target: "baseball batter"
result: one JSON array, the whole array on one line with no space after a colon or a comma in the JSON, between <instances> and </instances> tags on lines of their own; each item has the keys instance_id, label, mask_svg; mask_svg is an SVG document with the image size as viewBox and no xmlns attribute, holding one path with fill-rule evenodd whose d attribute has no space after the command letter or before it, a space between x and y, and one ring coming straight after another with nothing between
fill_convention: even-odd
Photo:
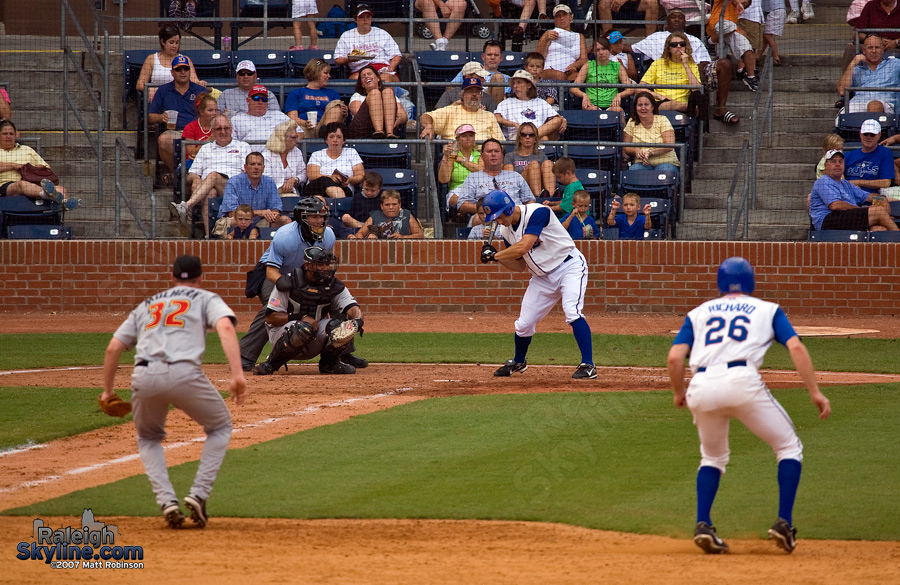
<instances>
[{"instance_id":1,"label":"baseball batter","mask_svg":"<svg viewBox=\"0 0 900 585\"><path fill-rule=\"evenodd\" d=\"M228 447L232 430L231 416L220 394L201 370L201 358L205 350L206 332L213 327L218 334L230 368L229 390L237 405L243 404L248 393L240 360L234 313L217 294L201 289L202 268L200 259L194 256L180 256L175 260L173 270L173 287L148 298L135 308L115 333L106 350L104 365L104 389L100 400L114 395L113 385L121 354L132 347L136 348L134 370L132 376L132 401L139 453L158 503L169 526L179 528L184 518L169 476L162 442L165 437L165 423L169 405L174 405L203 427L206 436L198 469L189 493L183 500L194 522L201 528L207 524L206 503Z\"/></svg>"},{"instance_id":2,"label":"baseball batter","mask_svg":"<svg viewBox=\"0 0 900 585\"><path fill-rule=\"evenodd\" d=\"M272 349L267 359L252 370L255 375L271 375L291 360L307 360L320 354L319 371L324 374L355 374L356 368L341 359L357 332L362 333L363 314L355 299L335 275L339 262L333 254L318 246L311 246L305 250L305 261L302 267L294 269L290 275L280 277L270 296L266 310L266 324Z\"/></svg>"},{"instance_id":3,"label":"baseball batter","mask_svg":"<svg viewBox=\"0 0 900 585\"><path fill-rule=\"evenodd\" d=\"M700 438L701 461L696 480L697 500L697 520L693 541L707 553L725 553L729 547L716 533L710 515L721 477L729 460L728 436L730 419L735 418L774 449L778 465L777 478L780 492L778 518L767 534L779 547L789 553L796 547L796 531L792 523L792 510L801 474L802 446L788 415L767 389L758 371L766 352L774 340L786 346L796 368L820 414L819 419L827 418L831 411L829 400L818 389L810 356L782 310L777 304L750 296L755 288L753 267L741 257L726 259L719 267L717 279L721 298L710 300L689 312L668 354L668 370L674 390L674 402L678 409L688 405ZM684 362L689 353L693 376L686 392L684 385Z\"/></svg>"},{"instance_id":4,"label":"baseball batter","mask_svg":"<svg viewBox=\"0 0 900 585\"><path fill-rule=\"evenodd\" d=\"M570 324L581 354L581 362L571 377L578 379L595 379L597 375L592 356L591 330L582 312L588 277L587 263L567 231L547 206L534 203L516 205L506 192L494 189L485 197L483 203L486 224L497 220L499 226L496 233L504 240L505 248L499 252L489 242L483 245L481 255L481 263L498 262L510 270L521 272L528 270L532 275L522 300L519 317L515 322L515 355L493 374L504 377L527 370L526 354L538 323L561 298L566 321Z\"/></svg>"}]
</instances>

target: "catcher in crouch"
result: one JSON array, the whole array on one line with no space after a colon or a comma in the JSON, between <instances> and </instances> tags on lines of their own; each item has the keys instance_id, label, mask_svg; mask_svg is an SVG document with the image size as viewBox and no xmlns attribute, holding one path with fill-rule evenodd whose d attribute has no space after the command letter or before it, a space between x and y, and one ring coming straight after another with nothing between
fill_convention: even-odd
<instances>
[{"instance_id":1,"label":"catcher in crouch","mask_svg":"<svg viewBox=\"0 0 900 585\"><path fill-rule=\"evenodd\" d=\"M304 264L278 279L269 299L265 320L270 342L273 348L266 360L252 369L253 375L271 375L291 360L306 360L320 354L319 371L324 374L354 374L357 368L340 360L342 355L353 351L353 337L363 332L363 314L355 299L346 288L343 282L334 276L339 264L338 257L318 246L311 246L304 252Z\"/></svg>"}]
</instances>

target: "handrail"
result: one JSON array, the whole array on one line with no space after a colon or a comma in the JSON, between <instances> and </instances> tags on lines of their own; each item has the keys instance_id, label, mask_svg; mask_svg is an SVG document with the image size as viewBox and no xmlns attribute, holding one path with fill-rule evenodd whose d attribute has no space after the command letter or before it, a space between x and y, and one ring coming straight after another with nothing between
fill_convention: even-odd
<instances>
[{"instance_id":1,"label":"handrail","mask_svg":"<svg viewBox=\"0 0 900 585\"><path fill-rule=\"evenodd\" d=\"M726 240L736 240L737 225L740 221L741 214L745 211L747 196L742 196L736 217L733 218L733 211L734 205L733 201L735 191L742 169L749 165L749 141L744 139L742 145L741 151L735 168L731 184L726 199ZM744 185L746 188L746 180Z\"/></svg>"},{"instance_id":2,"label":"handrail","mask_svg":"<svg viewBox=\"0 0 900 585\"><path fill-rule=\"evenodd\" d=\"M116 138L115 145L115 188L116 192L115 207L115 233L117 237L121 235L121 208L120 201L124 201L145 237L152 239L156 239L156 196L151 183L143 172L139 164L133 157L130 149L120 138ZM151 203L151 222L149 230L136 209L126 191L121 184L121 174L120 167L122 154L124 154L135 175L139 177L144 190L144 194L148 196Z\"/></svg>"}]
</instances>

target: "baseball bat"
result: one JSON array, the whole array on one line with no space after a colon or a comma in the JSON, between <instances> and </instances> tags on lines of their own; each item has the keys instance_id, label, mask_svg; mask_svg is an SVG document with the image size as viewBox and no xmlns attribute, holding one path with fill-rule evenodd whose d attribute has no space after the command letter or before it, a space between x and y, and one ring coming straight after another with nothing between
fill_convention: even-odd
<instances>
[{"instance_id":1,"label":"baseball bat","mask_svg":"<svg viewBox=\"0 0 900 585\"><path fill-rule=\"evenodd\" d=\"M491 245L495 232L498 226L498 222L496 221L491 222L491 227L484 244Z\"/></svg>"}]
</instances>

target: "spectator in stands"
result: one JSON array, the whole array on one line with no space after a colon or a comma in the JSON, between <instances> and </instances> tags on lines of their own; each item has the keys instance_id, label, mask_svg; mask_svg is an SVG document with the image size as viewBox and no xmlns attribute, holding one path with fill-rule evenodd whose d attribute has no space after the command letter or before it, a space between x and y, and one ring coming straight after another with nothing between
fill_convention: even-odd
<instances>
[{"instance_id":1,"label":"spectator in stands","mask_svg":"<svg viewBox=\"0 0 900 585\"><path fill-rule=\"evenodd\" d=\"M374 65L382 80L389 83L398 81L397 70L402 59L402 55L398 45L389 33L380 28L372 26L373 12L366 4L359 4L356 9L355 16L356 28L348 30L341 35L337 42L334 52L334 57L336 65L350 65L350 79L356 79L360 70L367 65Z\"/></svg>"},{"instance_id":2,"label":"spectator in stands","mask_svg":"<svg viewBox=\"0 0 900 585\"><path fill-rule=\"evenodd\" d=\"M11 118L12 113L11 108L11 101L7 92L6 89L0 88L0 121L12 119Z\"/></svg>"},{"instance_id":3,"label":"spectator in stands","mask_svg":"<svg viewBox=\"0 0 900 585\"><path fill-rule=\"evenodd\" d=\"M385 87L374 66L368 65L359 70L354 94L350 98L349 110L353 117L346 127L346 136L351 139L362 138L380 139L385 138L397 138L405 135L405 126L407 119L407 114L396 98L392 88Z\"/></svg>"},{"instance_id":4,"label":"spectator in stands","mask_svg":"<svg viewBox=\"0 0 900 585\"><path fill-rule=\"evenodd\" d=\"M582 66L574 80L576 84L628 84L632 82L620 61L611 60L610 43L606 38L600 37L595 40L593 48L595 59L587 62ZM573 87L569 91L575 96L581 99L581 108L585 110L604 110L623 111L619 90L615 88L585 87Z\"/></svg>"},{"instance_id":5,"label":"spectator in stands","mask_svg":"<svg viewBox=\"0 0 900 585\"><path fill-rule=\"evenodd\" d=\"M637 70L636 60L631 52L625 50L624 36L618 30L612 30L607 33L605 37L609 43L610 58L618 62L624 67L629 78L635 81L641 79ZM656 34L666 34L664 33L653 33Z\"/></svg>"},{"instance_id":6,"label":"spectator in stands","mask_svg":"<svg viewBox=\"0 0 900 585\"><path fill-rule=\"evenodd\" d=\"M548 104L553 105L559 101L558 96L559 91L557 85L554 85L552 80L545 80L541 77L544 71L545 60L544 55L538 52L531 52L526 55L524 59L524 69L533 76L536 82L537 97L547 102Z\"/></svg>"},{"instance_id":7,"label":"spectator in stands","mask_svg":"<svg viewBox=\"0 0 900 585\"><path fill-rule=\"evenodd\" d=\"M590 196L587 191L580 190L573 193L573 211L566 216L561 222L563 227L568 231L573 240L582 239L594 239L598 237L600 232L598 227L594 219L589 212L591 200Z\"/></svg>"},{"instance_id":8,"label":"spectator in stands","mask_svg":"<svg viewBox=\"0 0 900 585\"><path fill-rule=\"evenodd\" d=\"M331 123L324 127L326 149L317 151L312 154L307 165L307 173L309 182L306 188L306 195L311 196L321 194L331 198L338 198L353 195L353 188L362 182L365 172L363 162L355 148L345 147L343 128L340 123Z\"/></svg>"},{"instance_id":9,"label":"spectator in stands","mask_svg":"<svg viewBox=\"0 0 900 585\"><path fill-rule=\"evenodd\" d=\"M613 13L618 12L630 4L631 12L637 11L645 13L645 29L647 36L656 32L656 24L659 14L659 4L658 0L600 0L597 12L597 20L604 21L613 21ZM612 28L612 24L608 22L604 22L601 26L604 33L608 33Z\"/></svg>"},{"instance_id":10,"label":"spectator in stands","mask_svg":"<svg viewBox=\"0 0 900 585\"><path fill-rule=\"evenodd\" d=\"M750 0L715 0L706 26L706 30L710 43L717 44L721 34L724 38L724 43L731 51L733 55L739 62L737 74L747 88L754 92L758 90L759 80L756 74L756 55L748 40L737 26L738 17L745 4L749 6ZM720 11L725 10L725 15L721 30L719 30ZM740 68L740 61L744 64L744 68Z\"/></svg>"},{"instance_id":11,"label":"spectator in stands","mask_svg":"<svg viewBox=\"0 0 900 585\"><path fill-rule=\"evenodd\" d=\"M484 166L481 160L481 154L476 145L476 133L474 127L468 124L463 124L456 129L456 141L448 143L443 147L443 156L438 171L438 182L447 185L449 191L456 189L470 173L482 170Z\"/></svg>"},{"instance_id":12,"label":"spectator in stands","mask_svg":"<svg viewBox=\"0 0 900 585\"><path fill-rule=\"evenodd\" d=\"M467 236L467 239L482 240L485 238L484 225L486 215L484 211L483 204L484 197L480 197L476 202L476 213L471 217L470 224L471 228Z\"/></svg>"},{"instance_id":13,"label":"spectator in stands","mask_svg":"<svg viewBox=\"0 0 900 585\"><path fill-rule=\"evenodd\" d=\"M814 10L810 0L803 0L802 5L799 0L789 0L791 11L784 22L791 24L798 24L801 13L804 22L815 18Z\"/></svg>"},{"instance_id":14,"label":"spectator in stands","mask_svg":"<svg viewBox=\"0 0 900 585\"><path fill-rule=\"evenodd\" d=\"M651 228L651 204L646 204L641 210L640 203L640 198L636 193L630 192L623 195L621 206L617 198L613 199L607 221L607 226L619 228L619 239L635 239L640 240L644 239L644 231ZM642 211L644 217L638 220L638 210ZM624 214L616 214L620 206Z\"/></svg>"},{"instance_id":15,"label":"spectator in stands","mask_svg":"<svg viewBox=\"0 0 900 585\"><path fill-rule=\"evenodd\" d=\"M28 146L16 143L17 129L11 120L5 119L0 122L0 197L21 195L34 199L45 199L59 203L69 210L74 209L79 205L80 200L73 198L68 200L66 188L60 186L54 186L50 180L43 180L40 185L26 181L22 179L21 169L23 165L28 164L44 167L50 167L38 153Z\"/></svg>"},{"instance_id":16,"label":"spectator in stands","mask_svg":"<svg viewBox=\"0 0 900 585\"><path fill-rule=\"evenodd\" d=\"M522 8L519 18L520 22L513 31L512 36L512 51L521 51L524 44L525 35L528 24L526 21L530 19L537 4L538 12L538 19L550 22L550 18L547 14L547 0L511 0L511 3ZM487 0L489 5L494 9L495 17L500 17L500 0Z\"/></svg>"},{"instance_id":17,"label":"spectator in stands","mask_svg":"<svg viewBox=\"0 0 900 585\"><path fill-rule=\"evenodd\" d=\"M234 136L239 140L260 145L266 142L277 125L291 119L279 110L272 110L268 108L269 92L265 86L259 84L252 87L246 99L248 110L235 115L232 120Z\"/></svg>"},{"instance_id":18,"label":"spectator in stands","mask_svg":"<svg viewBox=\"0 0 900 585\"><path fill-rule=\"evenodd\" d=\"M645 91L637 94L633 102L632 111L624 129L623 142L636 143L675 143L675 132L668 118L658 114L659 106L650 93ZM657 147L644 147L639 145L623 148L625 154L631 157L634 161L629 168L633 170L643 170L678 171L679 159L673 148Z\"/></svg>"},{"instance_id":19,"label":"spectator in stands","mask_svg":"<svg viewBox=\"0 0 900 585\"><path fill-rule=\"evenodd\" d=\"M481 107L482 81L477 77L463 79L461 91L461 103L457 105L452 105L422 114L420 118L421 131L420 138L432 138L436 136L450 140L455 139L455 131L460 125L469 124L476 130L476 141L483 141L489 138L503 139L503 134L494 114Z\"/></svg>"},{"instance_id":20,"label":"spectator in stands","mask_svg":"<svg viewBox=\"0 0 900 585\"><path fill-rule=\"evenodd\" d=\"M196 107L197 119L189 123L184 129L182 133L182 139L187 140L204 141L208 141L212 139L212 125L213 119L218 112L216 99L208 94L201 94L196 101ZM201 146L197 144L185 145L186 167L188 170Z\"/></svg>"},{"instance_id":21,"label":"spectator in stands","mask_svg":"<svg viewBox=\"0 0 900 585\"><path fill-rule=\"evenodd\" d=\"M459 105L461 101L462 88L460 84L452 87L448 87L441 96L436 104L435 109L439 109L451 105ZM491 78L491 74L485 70L481 64L476 61L469 61L462 69L462 79L472 78L476 77L483 83ZM490 92L481 91L481 102L485 110L492 113L496 108L496 104Z\"/></svg>"},{"instance_id":22,"label":"spectator in stands","mask_svg":"<svg viewBox=\"0 0 900 585\"><path fill-rule=\"evenodd\" d=\"M490 74L490 79L484 81L493 85L487 91L491 96L498 105L511 91L508 87L509 76L499 71L499 66L503 59L502 45L498 40L490 39L484 42L481 58L484 70ZM462 83L463 79L462 70L451 81L452 84Z\"/></svg>"},{"instance_id":23,"label":"spectator in stands","mask_svg":"<svg viewBox=\"0 0 900 585\"><path fill-rule=\"evenodd\" d=\"M362 239L368 238L389 239L416 239L424 237L423 229L417 218L408 210L402 209L400 192L392 189L384 191L380 197L380 209L372 212L369 217L357 233L356 237Z\"/></svg>"},{"instance_id":24,"label":"spectator in stands","mask_svg":"<svg viewBox=\"0 0 900 585\"><path fill-rule=\"evenodd\" d=\"M869 193L878 191L883 188L890 187L895 177L895 170L893 157L890 149L879 144L882 130L881 125L875 120L870 119L863 122L860 131L860 139L863 147L844 153L845 165L844 178L853 184Z\"/></svg>"},{"instance_id":25,"label":"spectator in stands","mask_svg":"<svg viewBox=\"0 0 900 585\"><path fill-rule=\"evenodd\" d=\"M301 150L297 148L297 123L293 120L287 120L277 125L267 141L263 153L265 161L265 174L273 179L278 188L279 196L289 196L298 194L299 187L306 184L307 180L306 163Z\"/></svg>"},{"instance_id":26,"label":"spectator in stands","mask_svg":"<svg viewBox=\"0 0 900 585\"><path fill-rule=\"evenodd\" d=\"M530 120L538 127L538 140L544 139L557 140L562 129L564 120L553 107L543 100L538 98L534 79L528 71L518 70L510 79L510 84L513 90L513 96L509 97L500 103L494 113L498 123L502 127L507 139L514 140L519 124Z\"/></svg>"},{"instance_id":27,"label":"spectator in stands","mask_svg":"<svg viewBox=\"0 0 900 585\"><path fill-rule=\"evenodd\" d=\"M772 61L774 66L781 66L784 62L780 56L776 37L780 38L783 34L786 16L786 12L783 6L766 13L763 34L763 46L761 50L760 57L767 47L771 50ZM811 4L809 4L811 10Z\"/></svg>"},{"instance_id":28,"label":"spectator in stands","mask_svg":"<svg viewBox=\"0 0 900 585\"><path fill-rule=\"evenodd\" d=\"M160 51L148 55L143 64L135 86L138 92L143 92L147 83L158 86L173 81L172 68L172 62L180 53L181 36L178 28L168 25L160 28L158 35L160 47ZM186 57L190 68L190 81L205 87L207 83L199 79L189 58ZM156 88L151 88L148 94L148 103L152 100L156 92Z\"/></svg>"},{"instance_id":29,"label":"spectator in stands","mask_svg":"<svg viewBox=\"0 0 900 585\"><path fill-rule=\"evenodd\" d=\"M224 90L218 100L220 111L231 118L240 113L248 111L248 103L247 99L252 88L258 84L258 79L255 64L250 60L241 60L237 66L236 77L237 87ZM267 105L268 110L280 112L280 108L275 94L269 91Z\"/></svg>"},{"instance_id":30,"label":"spectator in stands","mask_svg":"<svg viewBox=\"0 0 900 585\"><path fill-rule=\"evenodd\" d=\"M431 44L431 48L436 51L444 51L462 23L458 22L447 22L445 26L445 32L441 34L441 24L437 20L439 11L441 18L454 19L462 19L465 14L467 5L466 0L415 0L415 8L421 11L425 19L432 19L425 23L435 40Z\"/></svg>"},{"instance_id":31,"label":"spectator in stands","mask_svg":"<svg viewBox=\"0 0 900 585\"><path fill-rule=\"evenodd\" d=\"M205 88L190 81L190 62L184 55L177 55L172 62L173 81L161 85L149 105L148 112L148 124L168 124L170 120L168 111L174 111L178 113L174 129L167 129L159 133L158 140L158 151L160 158L170 173L174 168L174 151L173 140L181 136L181 132L188 124L196 119L196 101L202 93L206 93Z\"/></svg>"},{"instance_id":32,"label":"spectator in stands","mask_svg":"<svg viewBox=\"0 0 900 585\"><path fill-rule=\"evenodd\" d=\"M713 118L729 125L739 124L739 117L727 109L726 105L734 70L730 60L725 56L715 61L715 67L712 66L711 58L703 42L699 38L685 33L686 20L684 12L679 9L671 9L666 16L666 28L668 32L657 32L632 46L625 49L639 52L649 58L655 60L661 59L664 52L668 50L667 43L668 35L673 32L683 33L689 42L692 56L697 64L701 75L701 79L709 92L715 91L717 98L717 106Z\"/></svg>"},{"instance_id":33,"label":"spectator in stands","mask_svg":"<svg viewBox=\"0 0 900 585\"><path fill-rule=\"evenodd\" d=\"M286 99L284 111L307 135L312 136L316 135L317 123L320 127L331 122L341 121L346 118L347 108L337 91L326 87L331 77L331 65L323 59L316 58L309 61L303 69L303 73L307 80L307 86L292 90ZM326 117L326 109L331 102L338 104L343 107L329 109ZM309 118L314 112L315 123Z\"/></svg>"},{"instance_id":34,"label":"spectator in stands","mask_svg":"<svg viewBox=\"0 0 900 585\"><path fill-rule=\"evenodd\" d=\"M196 18L196 0L171 0L168 7L167 14L170 18ZM178 27L186 31L192 30L192 23L188 21L178 22Z\"/></svg>"},{"instance_id":35,"label":"spectator in stands","mask_svg":"<svg viewBox=\"0 0 900 585\"><path fill-rule=\"evenodd\" d=\"M831 150L826 153L825 174L814 183L809 199L809 214L815 230L894 231L898 231L898 227L891 217L889 204L875 192L869 193L842 178L844 171L844 155L841 151ZM877 195L881 200L881 204L873 204L864 207L863 203L872 203Z\"/></svg>"},{"instance_id":36,"label":"spectator in stands","mask_svg":"<svg viewBox=\"0 0 900 585\"><path fill-rule=\"evenodd\" d=\"M895 29L874 33L858 32L860 45L872 34L877 34L883 45L883 51L900 51L900 8L895 0L871 0L866 3L853 26L858 29ZM851 42L846 46L842 61L842 67L846 68L856 53L856 44Z\"/></svg>"},{"instance_id":37,"label":"spectator in stands","mask_svg":"<svg viewBox=\"0 0 900 585\"><path fill-rule=\"evenodd\" d=\"M240 204L234 212L232 226L229 228L225 237L227 239L247 239L254 240L259 238L259 229L253 223L254 214L252 207L248 204Z\"/></svg>"},{"instance_id":38,"label":"spectator in stands","mask_svg":"<svg viewBox=\"0 0 900 585\"><path fill-rule=\"evenodd\" d=\"M823 144L823 155L816 167L816 179L820 178L824 173L825 165L825 155L828 151L833 150L843 151L844 139L838 134L833 133L826 135ZM890 139L888 139L882 142L882 145L886 145Z\"/></svg>"},{"instance_id":39,"label":"spectator in stands","mask_svg":"<svg viewBox=\"0 0 900 585\"><path fill-rule=\"evenodd\" d=\"M232 224L235 210L242 204L250 204L254 216L252 222L255 227L270 227L277 228L293 221L290 217L282 214L282 202L275 182L264 174L265 164L263 153L253 151L245 159L244 171L228 178L223 199L213 235L224 236Z\"/></svg>"},{"instance_id":40,"label":"spectator in stands","mask_svg":"<svg viewBox=\"0 0 900 585\"><path fill-rule=\"evenodd\" d=\"M213 120L213 133L214 141L203 145L198 152L191 167L188 178L192 193L190 199L185 202L171 203L172 208L183 225L189 228L191 224L191 213L194 206L203 203L201 207L205 234L209 235L209 222L207 200L210 196L224 196L227 179L241 173L247 156L252 150L248 144L233 138L231 121L223 114L217 114Z\"/></svg>"},{"instance_id":41,"label":"spectator in stands","mask_svg":"<svg viewBox=\"0 0 900 585\"><path fill-rule=\"evenodd\" d=\"M369 217L370 213L380 207L380 197L383 184L383 178L379 173L372 171L366 171L364 175L360 190L353 194L350 204L350 211L341 217L342 224L355 231L362 227L363 223ZM357 237L355 235L347 237Z\"/></svg>"},{"instance_id":42,"label":"spectator in stands","mask_svg":"<svg viewBox=\"0 0 900 585\"><path fill-rule=\"evenodd\" d=\"M571 30L573 15L571 8L566 4L558 4L553 10L554 28L543 33L539 40L536 51L545 56L545 67L541 78L559 80L574 80L581 68L588 61L586 44L584 35Z\"/></svg>"},{"instance_id":43,"label":"spectator in stands","mask_svg":"<svg viewBox=\"0 0 900 585\"><path fill-rule=\"evenodd\" d=\"M561 200L557 201L544 200L543 205L550 207L557 214L564 214L572 212L574 193L584 189L583 185L577 177L575 161L568 157L560 157L553 164L553 173L558 183L564 186L562 193ZM557 190L554 194L555 197L559 190Z\"/></svg>"},{"instance_id":44,"label":"spectator in stands","mask_svg":"<svg viewBox=\"0 0 900 585\"><path fill-rule=\"evenodd\" d=\"M660 85L700 85L700 76L698 67L692 57L692 47L684 33L670 33L666 41L666 48L662 58L655 60L641 79L641 84ZM661 100L660 109L674 110L684 112L688 111L688 105L691 94L691 89L669 89L658 87L651 93L655 98ZM626 96L647 90L637 86L620 92L617 96L620 100Z\"/></svg>"},{"instance_id":45,"label":"spectator in stands","mask_svg":"<svg viewBox=\"0 0 900 585\"><path fill-rule=\"evenodd\" d=\"M458 189L458 194L450 197L449 206L457 206L459 214L472 214L476 212L476 201L491 191L497 189L505 191L516 204L533 202L535 197L527 183L519 173L503 169L504 153L504 146L496 139L492 138L485 141L482 147L482 159L484 163L484 169L470 174Z\"/></svg>"},{"instance_id":46,"label":"spectator in stands","mask_svg":"<svg viewBox=\"0 0 900 585\"><path fill-rule=\"evenodd\" d=\"M524 178L535 196L548 197L555 190L556 180L553 171L553 163L538 149L537 130L536 125L530 122L525 122L518 127L515 140L516 148L505 154L503 169L517 172Z\"/></svg>"},{"instance_id":47,"label":"spectator in stands","mask_svg":"<svg viewBox=\"0 0 900 585\"><path fill-rule=\"evenodd\" d=\"M844 97L847 87L891 88L900 86L900 59L884 59L884 50L883 39L878 35L873 33L868 36L863 44L863 53L854 57L844 71L838 83L837 90L840 95ZM849 102L849 112L880 111L894 113L897 93L886 91L859 91Z\"/></svg>"},{"instance_id":48,"label":"spectator in stands","mask_svg":"<svg viewBox=\"0 0 900 585\"><path fill-rule=\"evenodd\" d=\"M292 5L293 30L294 44L289 49L290 51L299 50L304 50L302 43L302 23L301 18L317 17L319 12L316 0L293 0ZM318 50L318 33L315 20L308 20L307 23L310 39L309 50Z\"/></svg>"}]
</instances>

